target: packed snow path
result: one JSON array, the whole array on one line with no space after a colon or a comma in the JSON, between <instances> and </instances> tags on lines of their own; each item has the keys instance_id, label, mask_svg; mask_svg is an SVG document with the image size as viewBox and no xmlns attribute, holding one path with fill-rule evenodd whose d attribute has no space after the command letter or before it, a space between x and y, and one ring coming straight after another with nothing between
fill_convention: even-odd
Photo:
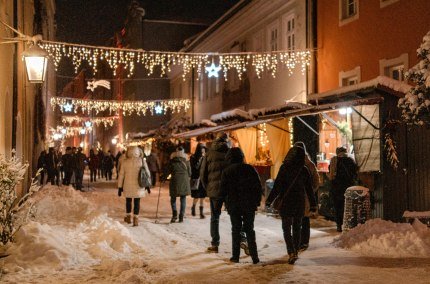
<instances>
[{"instance_id":1,"label":"packed snow path","mask_svg":"<svg viewBox=\"0 0 430 284\"><path fill-rule=\"evenodd\" d=\"M299 255L299 259L294 266L287 264L287 255L282 233L280 220L258 212L255 223L260 263L253 266L250 257L242 255L239 264L229 263L231 248L230 222L226 211L222 213L220 225L221 242L219 254L209 254L204 251L210 243L209 226L209 206L205 203L206 219L202 220L190 215L191 197L187 201L187 215L183 223L169 224L170 210L167 183L161 189L159 220L155 219L158 191L158 187L152 189L152 194L142 199L142 209L139 227L133 227L123 222L125 200L117 196L116 183L103 181L93 184L89 191L83 193L64 187L45 186L36 196L38 200L35 220L23 227L17 236L17 242L8 249L9 256L0 260L0 266L4 272L0 279L2 283L294 283L427 283L430 276L430 236L427 228L420 226L416 228L407 224L395 224L375 219L372 225L360 228L360 235L353 231L339 238L333 223L322 219L312 220L310 248ZM348 251L335 246L351 247ZM373 250L375 243L380 249ZM388 227L389 232L380 229Z\"/></svg>"}]
</instances>

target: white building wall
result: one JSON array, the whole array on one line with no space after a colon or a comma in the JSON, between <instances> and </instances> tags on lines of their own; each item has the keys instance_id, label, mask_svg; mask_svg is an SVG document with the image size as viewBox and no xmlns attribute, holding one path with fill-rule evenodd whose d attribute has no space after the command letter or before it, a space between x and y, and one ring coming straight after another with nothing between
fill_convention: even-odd
<instances>
[{"instance_id":1,"label":"white building wall","mask_svg":"<svg viewBox=\"0 0 430 284\"><path fill-rule=\"evenodd\" d=\"M278 33L277 50L287 50L287 45L284 36L286 32L285 18L291 14L295 14L295 50L306 50L306 0L254 0L196 46L191 52L225 52L244 51L270 51L270 26L278 24ZM252 66L247 68L252 71L248 73L250 85L250 103L244 103L241 107L245 109L266 107L283 104L287 100L306 102L306 74L302 74L300 65L294 70L294 74L290 76L288 70L280 64L275 79L267 71L259 78L254 74ZM196 80L194 89L195 99L195 121L198 122L209 117L213 114L225 111L222 107L222 91L225 83L222 75L219 80L218 93L211 86L212 92L208 90L207 78L203 78L203 89L200 82ZM232 83L229 77L229 91L235 88L232 84L238 86L240 82ZM211 78L212 82L217 79Z\"/></svg>"}]
</instances>

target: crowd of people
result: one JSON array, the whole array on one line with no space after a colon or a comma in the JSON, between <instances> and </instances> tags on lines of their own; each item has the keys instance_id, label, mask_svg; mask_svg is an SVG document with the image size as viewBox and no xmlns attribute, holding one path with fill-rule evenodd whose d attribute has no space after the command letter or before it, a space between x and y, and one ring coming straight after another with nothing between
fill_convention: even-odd
<instances>
[{"instance_id":1,"label":"crowd of people","mask_svg":"<svg viewBox=\"0 0 430 284\"><path fill-rule=\"evenodd\" d=\"M84 155L81 148L67 147L65 155L50 147L47 153L43 151L39 157L38 166L42 170L41 175L42 184L46 172L48 182L67 185L71 184L78 190L82 190L84 168L88 166L90 173L90 181L94 182L101 177L111 180L113 169L116 168L118 183L118 195L125 197L125 222L138 227L141 198L156 184L158 174L161 182L169 178L169 191L172 214L171 223L184 222L187 195L193 198L191 215L196 216L196 207L199 202L199 218L204 219L204 199L208 196L210 207L210 226L211 244L206 251L210 253L217 253L220 244L219 223L223 205L230 217L232 236L232 251L231 262L239 262L241 248L251 257L254 264L259 262L254 224L255 214L262 200L263 190L259 175L253 166L246 163L242 149L230 146L228 134L221 131L211 143L204 144L198 143L193 154L188 156L182 145L178 145L169 158L167 165L161 166L156 153L152 152L145 156L143 149L131 145L126 151L120 152L115 156L108 152L90 150L89 158ZM276 199L281 200L277 209L282 221L282 229L290 264L294 264L298 257L299 252L306 250L309 246L310 230L310 215L317 210L316 194L319 184L319 177L316 167L307 153L304 142L296 142L287 153L276 177L273 188L265 200L266 207L270 207ZM330 164L329 178L332 184L331 194L335 206L337 230L342 231L344 196L346 189L357 181L357 167L354 160L346 155L346 148L340 146ZM180 205L178 211L177 202L178 197ZM159 174L164 170L164 175Z\"/></svg>"},{"instance_id":2,"label":"crowd of people","mask_svg":"<svg viewBox=\"0 0 430 284\"><path fill-rule=\"evenodd\" d=\"M49 147L48 152L42 151L38 158L37 167L40 173L40 184L50 183L53 185L71 185L78 190L83 190L83 178L86 167L88 167L90 174L90 182L95 182L99 179L104 178L107 180L112 180L112 175L114 168L119 168L119 163L122 152L119 152L115 157L110 151L104 152L100 149L96 152L95 150L90 150L89 156L85 155L81 147L66 147L64 154L53 147Z\"/></svg>"}]
</instances>

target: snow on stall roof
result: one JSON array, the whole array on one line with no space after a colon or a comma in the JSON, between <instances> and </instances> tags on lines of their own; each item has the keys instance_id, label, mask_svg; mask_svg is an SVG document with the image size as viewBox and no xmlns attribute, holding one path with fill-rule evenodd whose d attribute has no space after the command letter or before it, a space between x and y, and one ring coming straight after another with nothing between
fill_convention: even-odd
<instances>
[{"instance_id":1,"label":"snow on stall roof","mask_svg":"<svg viewBox=\"0 0 430 284\"><path fill-rule=\"evenodd\" d=\"M430 257L430 230L427 226L416 220L412 225L408 223L394 223L390 221L385 221L381 219L370 219L365 224L361 224L340 236L334 240L334 244L339 247L352 250L364 255L394 258L401 257Z\"/></svg>"},{"instance_id":2,"label":"snow on stall roof","mask_svg":"<svg viewBox=\"0 0 430 284\"><path fill-rule=\"evenodd\" d=\"M407 93L412 87L412 86L400 81L384 76L379 76L374 79L356 84L344 87L339 88L325 92L310 95L311 98L320 98L347 93L359 90L373 87L384 86L391 89L396 92Z\"/></svg>"},{"instance_id":3,"label":"snow on stall roof","mask_svg":"<svg viewBox=\"0 0 430 284\"><path fill-rule=\"evenodd\" d=\"M297 102L287 102L287 103L280 105L263 108L255 109L251 109L248 111L250 115L254 117L263 116L268 114L277 113L289 110L298 109L303 109L307 107L308 107L308 105L303 103Z\"/></svg>"},{"instance_id":4,"label":"snow on stall roof","mask_svg":"<svg viewBox=\"0 0 430 284\"><path fill-rule=\"evenodd\" d=\"M156 130L149 130L148 132L144 133L145 132L141 132L133 133L135 132L127 133L127 135L128 139L133 139L144 138L149 137L155 134L156 132Z\"/></svg>"},{"instance_id":5,"label":"snow on stall roof","mask_svg":"<svg viewBox=\"0 0 430 284\"><path fill-rule=\"evenodd\" d=\"M425 217L429 217L430 219L430 211L406 211L403 213L403 217L406 218L414 218Z\"/></svg>"},{"instance_id":6,"label":"snow on stall roof","mask_svg":"<svg viewBox=\"0 0 430 284\"><path fill-rule=\"evenodd\" d=\"M212 126L217 126L217 123L214 122L208 119L205 119L201 120L201 125Z\"/></svg>"},{"instance_id":7,"label":"snow on stall roof","mask_svg":"<svg viewBox=\"0 0 430 284\"><path fill-rule=\"evenodd\" d=\"M212 115L210 118L211 121L216 122L220 121L233 119L236 118L240 118L244 120L253 120L254 118L253 116L249 114L249 112L239 109L234 109L232 110L231 110Z\"/></svg>"}]
</instances>

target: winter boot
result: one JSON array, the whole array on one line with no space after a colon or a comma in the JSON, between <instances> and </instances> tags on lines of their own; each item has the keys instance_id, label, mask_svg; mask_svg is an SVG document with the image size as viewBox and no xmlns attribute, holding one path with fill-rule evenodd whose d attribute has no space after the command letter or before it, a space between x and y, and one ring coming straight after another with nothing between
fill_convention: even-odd
<instances>
[{"instance_id":1,"label":"winter boot","mask_svg":"<svg viewBox=\"0 0 430 284\"><path fill-rule=\"evenodd\" d=\"M171 223L175 223L177 219L177 212L178 211L174 210L172 215L171 222Z\"/></svg>"},{"instance_id":2,"label":"winter boot","mask_svg":"<svg viewBox=\"0 0 430 284\"><path fill-rule=\"evenodd\" d=\"M133 216L133 226L138 226L138 216Z\"/></svg>"},{"instance_id":3,"label":"winter boot","mask_svg":"<svg viewBox=\"0 0 430 284\"><path fill-rule=\"evenodd\" d=\"M207 248L207 252L212 253L218 253L218 246L215 246L213 245Z\"/></svg>"},{"instance_id":4,"label":"winter boot","mask_svg":"<svg viewBox=\"0 0 430 284\"><path fill-rule=\"evenodd\" d=\"M183 214L179 214L179 218L178 222L181 223L183 222L184 215Z\"/></svg>"},{"instance_id":5,"label":"winter boot","mask_svg":"<svg viewBox=\"0 0 430 284\"><path fill-rule=\"evenodd\" d=\"M249 250L247 241L241 241L240 246L244 251L245 254L249 256L250 255L250 251Z\"/></svg>"},{"instance_id":6,"label":"winter boot","mask_svg":"<svg viewBox=\"0 0 430 284\"><path fill-rule=\"evenodd\" d=\"M191 209L191 214L192 216L196 216L196 211L195 210L196 206L194 204Z\"/></svg>"},{"instance_id":7,"label":"winter boot","mask_svg":"<svg viewBox=\"0 0 430 284\"><path fill-rule=\"evenodd\" d=\"M288 263L290 264L294 264L298 258L298 257L297 253L290 253L289 256Z\"/></svg>"},{"instance_id":8,"label":"winter boot","mask_svg":"<svg viewBox=\"0 0 430 284\"><path fill-rule=\"evenodd\" d=\"M129 214L127 214L125 218L124 216L124 222L130 224L131 224L131 215Z\"/></svg>"},{"instance_id":9,"label":"winter boot","mask_svg":"<svg viewBox=\"0 0 430 284\"><path fill-rule=\"evenodd\" d=\"M203 213L203 206L201 206L199 207L200 211L200 219L204 219L205 217L205 215Z\"/></svg>"}]
</instances>

